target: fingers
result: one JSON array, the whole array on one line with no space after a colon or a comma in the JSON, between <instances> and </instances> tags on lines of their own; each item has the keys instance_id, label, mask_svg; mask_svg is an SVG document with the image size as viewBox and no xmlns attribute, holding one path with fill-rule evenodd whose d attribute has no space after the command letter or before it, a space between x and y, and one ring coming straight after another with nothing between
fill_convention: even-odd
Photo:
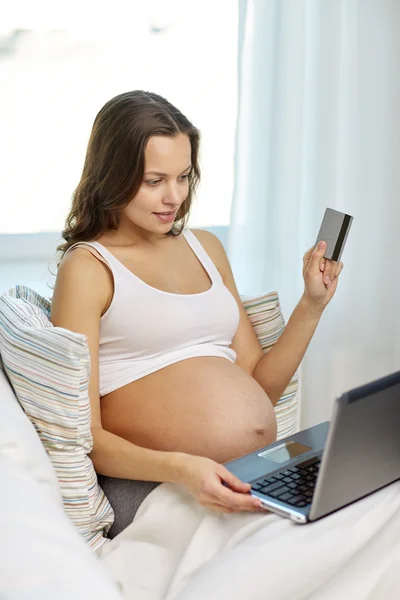
<instances>
[{"instance_id":1,"label":"fingers","mask_svg":"<svg viewBox=\"0 0 400 600\"><path fill-rule=\"evenodd\" d=\"M325 261L323 272L323 281L327 288L329 288L334 280L339 276L342 271L344 266L342 262L338 262L327 259Z\"/></svg>"},{"instance_id":2,"label":"fingers","mask_svg":"<svg viewBox=\"0 0 400 600\"><path fill-rule=\"evenodd\" d=\"M304 268L303 275L305 271L315 274L320 273L322 276L322 280L328 290L334 281L340 274L343 268L343 263L324 258L327 245L325 241L320 241L313 249L309 249L304 255L303 259L304 263Z\"/></svg>"},{"instance_id":3,"label":"fingers","mask_svg":"<svg viewBox=\"0 0 400 600\"><path fill-rule=\"evenodd\" d=\"M254 498L248 493L242 493L234 492L228 488L225 487L219 482L204 490L204 494L197 499L204 507L210 507L228 512L242 512L240 511L253 512L259 510L261 506L261 502L258 498Z\"/></svg>"},{"instance_id":4,"label":"fingers","mask_svg":"<svg viewBox=\"0 0 400 600\"><path fill-rule=\"evenodd\" d=\"M303 261L309 262L308 261L310 260L315 247L313 246L307 250L304 254L303 257Z\"/></svg>"},{"instance_id":5,"label":"fingers","mask_svg":"<svg viewBox=\"0 0 400 600\"><path fill-rule=\"evenodd\" d=\"M253 512L261 510L261 503L259 499L254 498L248 494L249 495L245 495L236 494L231 497L222 499L221 497L215 495L215 502L211 502L207 503L207 507L210 507L216 510L229 513L242 512ZM240 498L236 498L235 496L244 496Z\"/></svg>"},{"instance_id":6,"label":"fingers","mask_svg":"<svg viewBox=\"0 0 400 600\"><path fill-rule=\"evenodd\" d=\"M254 512L262 510L260 498L252 497L250 493L251 485L242 481L234 475L223 465L214 463L214 472L204 480L200 493L196 493L197 500L205 507L215 511L225 513L240 512L244 511L249 512Z\"/></svg>"},{"instance_id":7,"label":"fingers","mask_svg":"<svg viewBox=\"0 0 400 600\"><path fill-rule=\"evenodd\" d=\"M251 496L249 493L241 493L235 492L221 485L214 489L213 493L216 503L226 506L235 511L251 511L258 510L261 504L260 500Z\"/></svg>"},{"instance_id":8,"label":"fingers","mask_svg":"<svg viewBox=\"0 0 400 600\"><path fill-rule=\"evenodd\" d=\"M243 482L222 465L219 465L217 472L221 479L227 483L232 490L244 493L249 491L251 488L251 484Z\"/></svg>"},{"instance_id":9,"label":"fingers","mask_svg":"<svg viewBox=\"0 0 400 600\"><path fill-rule=\"evenodd\" d=\"M208 508L212 511L214 511L220 513L232 514L235 513L240 512L240 511L219 503L212 503L207 505L207 509ZM265 513L270 512L266 507L260 506L256 506L250 510L252 511L250 512L261 512Z\"/></svg>"},{"instance_id":10,"label":"fingers","mask_svg":"<svg viewBox=\"0 0 400 600\"><path fill-rule=\"evenodd\" d=\"M209 506L210 502L230 509L233 511L251 511L258 510L260 506L260 500L252 497L249 493L251 485L243 482L237 477L228 471L222 464L217 468L215 480L209 482L207 487L204 491L208 497L204 499L204 503ZM221 485L223 480L230 486Z\"/></svg>"},{"instance_id":11,"label":"fingers","mask_svg":"<svg viewBox=\"0 0 400 600\"><path fill-rule=\"evenodd\" d=\"M231 508L217 503L212 503L207 505L207 508L211 509L212 511L229 514L231 514L235 511Z\"/></svg>"},{"instance_id":12,"label":"fingers","mask_svg":"<svg viewBox=\"0 0 400 600\"><path fill-rule=\"evenodd\" d=\"M304 254L303 259L303 276L305 272L307 272L315 275L320 273L320 267L321 263L324 259L323 255L326 249L326 242L320 241L315 247L310 249Z\"/></svg>"}]
</instances>

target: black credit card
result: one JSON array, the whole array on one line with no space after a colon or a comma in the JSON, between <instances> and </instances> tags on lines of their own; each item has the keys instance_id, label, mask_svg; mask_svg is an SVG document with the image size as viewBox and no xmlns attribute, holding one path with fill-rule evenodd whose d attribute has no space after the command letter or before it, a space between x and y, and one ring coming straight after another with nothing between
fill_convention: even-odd
<instances>
[{"instance_id":1,"label":"black credit card","mask_svg":"<svg viewBox=\"0 0 400 600\"><path fill-rule=\"evenodd\" d=\"M326 242L327 247L323 257L336 261L340 261L350 228L353 220L352 216L347 214L327 207L322 221L315 245L322 240Z\"/></svg>"}]
</instances>

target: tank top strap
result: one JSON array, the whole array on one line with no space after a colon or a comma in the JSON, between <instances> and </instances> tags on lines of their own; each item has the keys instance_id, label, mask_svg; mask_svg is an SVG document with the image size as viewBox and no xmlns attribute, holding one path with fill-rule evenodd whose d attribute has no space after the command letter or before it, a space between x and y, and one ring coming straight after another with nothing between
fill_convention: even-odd
<instances>
[{"instance_id":1,"label":"tank top strap","mask_svg":"<svg viewBox=\"0 0 400 600\"><path fill-rule=\"evenodd\" d=\"M217 280L219 281L223 278L212 260L198 239L192 231L188 228L184 228L182 233L196 255L197 257L209 274L212 280Z\"/></svg>"},{"instance_id":2,"label":"tank top strap","mask_svg":"<svg viewBox=\"0 0 400 600\"><path fill-rule=\"evenodd\" d=\"M220 281L222 278L220 273L212 260L193 232L190 229L186 228L182 230L182 234L205 269L208 273L212 281ZM98 242L94 241L82 241L74 244L66 251L65 255L74 248L80 246L92 246L104 260L109 267L115 279L115 271L119 272L122 266L125 272L126 268L121 263L108 249Z\"/></svg>"},{"instance_id":3,"label":"tank top strap","mask_svg":"<svg viewBox=\"0 0 400 600\"><path fill-rule=\"evenodd\" d=\"M118 262L112 254L112 253L107 250L104 246L99 243L95 241L81 241L77 242L68 248L64 255L73 249L77 247L81 247L88 246L93 247L97 252L104 260L114 275L114 268Z\"/></svg>"}]
</instances>

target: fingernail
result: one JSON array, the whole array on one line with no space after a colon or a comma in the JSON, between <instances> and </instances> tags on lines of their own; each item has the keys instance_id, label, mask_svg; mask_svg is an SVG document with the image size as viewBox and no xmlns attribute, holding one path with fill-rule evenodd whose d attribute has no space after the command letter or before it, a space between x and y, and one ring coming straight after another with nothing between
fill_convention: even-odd
<instances>
[{"instance_id":1,"label":"fingernail","mask_svg":"<svg viewBox=\"0 0 400 600\"><path fill-rule=\"evenodd\" d=\"M320 241L318 245L318 249L321 250L324 248L324 242L322 241Z\"/></svg>"},{"instance_id":2,"label":"fingernail","mask_svg":"<svg viewBox=\"0 0 400 600\"><path fill-rule=\"evenodd\" d=\"M324 281L326 285L327 284L328 284L330 280L329 277L330 276L326 276Z\"/></svg>"},{"instance_id":3,"label":"fingernail","mask_svg":"<svg viewBox=\"0 0 400 600\"><path fill-rule=\"evenodd\" d=\"M320 268L321 271L324 271L325 265L326 264L322 264Z\"/></svg>"}]
</instances>

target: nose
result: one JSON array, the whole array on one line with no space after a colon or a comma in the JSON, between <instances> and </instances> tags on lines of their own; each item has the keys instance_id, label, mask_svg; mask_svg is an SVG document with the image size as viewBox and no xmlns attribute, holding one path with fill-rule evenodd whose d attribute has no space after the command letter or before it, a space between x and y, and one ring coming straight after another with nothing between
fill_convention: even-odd
<instances>
[{"instance_id":1,"label":"nose","mask_svg":"<svg viewBox=\"0 0 400 600\"><path fill-rule=\"evenodd\" d=\"M183 199L182 194L182 190L180 190L177 184L171 183L168 188L167 193L163 199L163 203L167 205L172 206L171 210L173 210L182 203Z\"/></svg>"}]
</instances>

